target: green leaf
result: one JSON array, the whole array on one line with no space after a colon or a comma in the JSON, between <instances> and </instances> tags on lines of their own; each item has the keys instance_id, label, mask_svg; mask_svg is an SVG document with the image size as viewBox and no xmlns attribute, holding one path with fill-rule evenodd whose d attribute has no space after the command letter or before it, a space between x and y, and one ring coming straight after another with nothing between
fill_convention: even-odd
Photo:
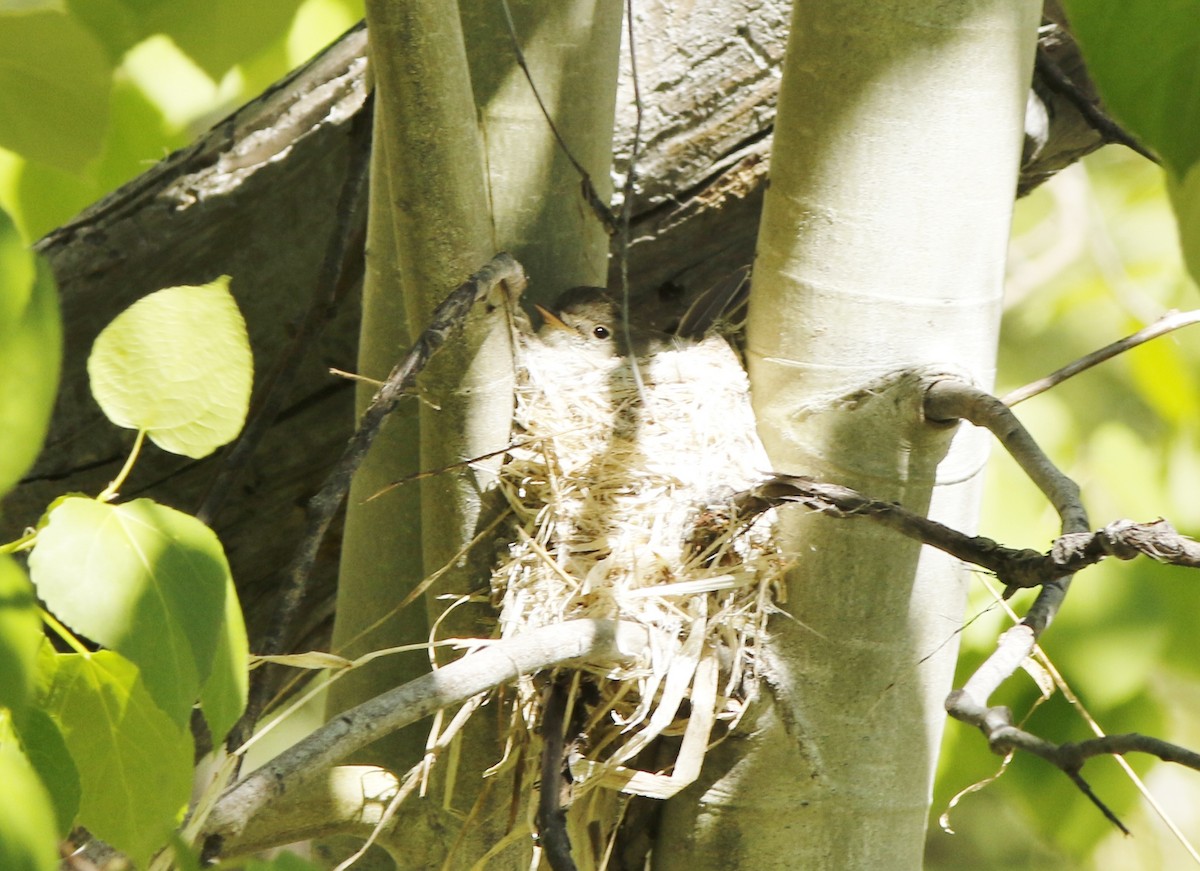
<instances>
[{"instance_id":1,"label":"green leaf","mask_svg":"<svg viewBox=\"0 0 1200 871\"><path fill-rule=\"evenodd\" d=\"M208 285L166 288L144 297L115 318L97 338L87 363L93 393L108 419L120 426L147 430L150 438L164 450L198 459L235 438L245 420L252 382L252 359L244 322L228 287L230 279L224 275Z\"/></svg>"},{"instance_id":2,"label":"green leaf","mask_svg":"<svg viewBox=\"0 0 1200 871\"><path fill-rule=\"evenodd\" d=\"M30 584L24 573L8 555L0 555L0 708L7 708L20 715L33 691L37 654L42 639L41 624Z\"/></svg>"},{"instance_id":3,"label":"green leaf","mask_svg":"<svg viewBox=\"0 0 1200 871\"><path fill-rule=\"evenodd\" d=\"M0 496L8 491L30 467L39 453L48 428L57 386L61 359L61 331L56 288L48 268L27 249L9 217L0 210L0 381Z\"/></svg>"},{"instance_id":4,"label":"green leaf","mask_svg":"<svg viewBox=\"0 0 1200 871\"><path fill-rule=\"evenodd\" d=\"M29 560L31 576L40 596L57 616L73 630L123 654L140 668L149 693L176 724L185 724L202 685L207 679L220 648L231 581L225 556L216 535L196 518L144 498L118 506L81 498L67 498L52 511Z\"/></svg>"},{"instance_id":5,"label":"green leaf","mask_svg":"<svg viewBox=\"0 0 1200 871\"><path fill-rule=\"evenodd\" d=\"M182 818L190 794L193 750L190 734L170 720L151 700L134 665L113 651L102 651L90 655L60 654L52 682L43 704L60 728L79 773L83 793L77 821L101 839L128 854L138 867L144 867L151 855L165 843Z\"/></svg>"},{"instance_id":6,"label":"green leaf","mask_svg":"<svg viewBox=\"0 0 1200 871\"><path fill-rule=\"evenodd\" d=\"M239 865L241 871L317 871L318 866L308 860L289 852L283 852L269 859L252 858L245 860L244 865Z\"/></svg>"},{"instance_id":7,"label":"green leaf","mask_svg":"<svg viewBox=\"0 0 1200 871\"><path fill-rule=\"evenodd\" d=\"M44 709L31 706L19 720L19 734L27 756L48 792L55 813L59 835L64 836L69 832L78 813L81 799L79 775L58 725ZM56 656L46 645L51 655Z\"/></svg>"},{"instance_id":8,"label":"green leaf","mask_svg":"<svg viewBox=\"0 0 1200 871\"><path fill-rule=\"evenodd\" d=\"M269 3L246 3L241 0L175 0L151 2L140 0L140 4L155 11L146 18L155 29L166 34L214 80L220 80L231 67L259 53L286 35L301 0L275 0Z\"/></svg>"},{"instance_id":9,"label":"green leaf","mask_svg":"<svg viewBox=\"0 0 1200 871\"><path fill-rule=\"evenodd\" d=\"M219 641L211 672L200 693L200 704L215 745L221 743L245 710L248 693L248 640L242 613L234 584L230 581L227 587L225 602L225 618L222 636Z\"/></svg>"},{"instance_id":10,"label":"green leaf","mask_svg":"<svg viewBox=\"0 0 1200 871\"><path fill-rule=\"evenodd\" d=\"M90 30L92 34L105 48L110 62L117 66L126 51L151 33L131 8L121 0L67 0L71 15Z\"/></svg>"},{"instance_id":11,"label":"green leaf","mask_svg":"<svg viewBox=\"0 0 1200 871\"><path fill-rule=\"evenodd\" d=\"M56 811L60 835L65 835L74 827L82 796L79 775L59 725L41 705L49 695L62 659L48 639L44 638L38 650L35 699L39 704L31 705L17 721L18 731L27 756L49 792Z\"/></svg>"},{"instance_id":12,"label":"green leaf","mask_svg":"<svg viewBox=\"0 0 1200 871\"><path fill-rule=\"evenodd\" d=\"M3 787L0 791L0 867L8 871L55 871L58 867L56 818L49 796L29 761L20 748L5 717L0 716L0 781Z\"/></svg>"},{"instance_id":13,"label":"green leaf","mask_svg":"<svg viewBox=\"0 0 1200 871\"><path fill-rule=\"evenodd\" d=\"M201 865L200 858L195 848L189 845L178 832L172 837L171 846L174 856L173 871L202 871L205 867ZM214 866L209 865L210 871L218 871L223 865Z\"/></svg>"},{"instance_id":14,"label":"green leaf","mask_svg":"<svg viewBox=\"0 0 1200 871\"><path fill-rule=\"evenodd\" d=\"M65 0L0 0L0 12L8 13L29 12L44 12L48 11L59 12L65 12Z\"/></svg>"},{"instance_id":15,"label":"green leaf","mask_svg":"<svg viewBox=\"0 0 1200 871\"><path fill-rule=\"evenodd\" d=\"M253 858L246 861L242 871L318 871L318 866L294 853L285 852L268 859L261 859Z\"/></svg>"},{"instance_id":16,"label":"green leaf","mask_svg":"<svg viewBox=\"0 0 1200 871\"><path fill-rule=\"evenodd\" d=\"M1200 284L1200 164L1193 167L1181 181L1168 174L1168 189L1172 205L1175 211L1184 261L1194 281Z\"/></svg>"},{"instance_id":17,"label":"green leaf","mask_svg":"<svg viewBox=\"0 0 1200 871\"><path fill-rule=\"evenodd\" d=\"M30 12L5 8L0 11L0 145L27 157L78 174L101 150L108 125L108 96L112 70L102 47L84 27L64 13L48 10Z\"/></svg>"},{"instance_id":18,"label":"green leaf","mask_svg":"<svg viewBox=\"0 0 1200 871\"><path fill-rule=\"evenodd\" d=\"M1089 70L1107 108L1143 142L1159 154L1175 174L1183 177L1200 158L1200 0L1069 0L1066 4L1072 31L1079 41Z\"/></svg>"}]
</instances>

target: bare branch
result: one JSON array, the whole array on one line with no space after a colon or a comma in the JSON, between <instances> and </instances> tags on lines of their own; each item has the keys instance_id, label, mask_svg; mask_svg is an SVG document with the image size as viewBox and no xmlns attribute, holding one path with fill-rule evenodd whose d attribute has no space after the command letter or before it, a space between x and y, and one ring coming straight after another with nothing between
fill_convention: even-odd
<instances>
[{"instance_id":1,"label":"bare branch","mask_svg":"<svg viewBox=\"0 0 1200 871\"><path fill-rule=\"evenodd\" d=\"M414 387L418 376L438 349L462 329L470 308L489 295L501 282L507 282L513 295L519 295L527 282L523 268L510 254L500 253L455 290L434 310L430 323L401 362L396 365L361 416L358 426L319 492L308 502L305 533L289 566L275 624L259 652L266 656L280 653L292 622L303 602L319 546L348 491L352 477L365 458L386 417ZM242 721L231 737L231 747L245 740L261 712L265 702L266 682L259 677Z\"/></svg>"},{"instance_id":2,"label":"bare branch","mask_svg":"<svg viewBox=\"0 0 1200 871\"><path fill-rule=\"evenodd\" d=\"M1145 328L1082 357L1046 376L1030 383L1007 394L1000 401L1011 407L1041 393L1090 368L1155 338L1193 324L1200 323L1200 309L1184 312L1169 312Z\"/></svg>"},{"instance_id":3,"label":"bare branch","mask_svg":"<svg viewBox=\"0 0 1200 871\"><path fill-rule=\"evenodd\" d=\"M571 845L566 826L566 810L563 804L563 773L566 762L566 744L565 735L568 725L566 718L570 697L570 679L560 674L548 688L541 723L543 746L540 769L540 785L537 819L540 840L546 860L553 871L578 871L571 853Z\"/></svg>"},{"instance_id":4,"label":"bare branch","mask_svg":"<svg viewBox=\"0 0 1200 871\"><path fill-rule=\"evenodd\" d=\"M1077 485L1057 468L1007 406L995 397L958 379L941 379L932 384L925 396L925 414L930 421L941 422L960 419L988 429L1000 442L1052 504L1061 518L1063 533L1088 531L1089 524Z\"/></svg>"},{"instance_id":5,"label":"bare branch","mask_svg":"<svg viewBox=\"0 0 1200 871\"><path fill-rule=\"evenodd\" d=\"M1076 484L1057 469L1009 409L998 399L961 381L947 379L935 383L926 394L925 412L934 421L965 419L992 432L1051 502L1061 518L1064 535L1088 530L1088 521ZM1005 632L998 641L997 648L969 679L962 689L951 694L946 708L954 717L975 723L989 735L992 729L1008 723L1010 716L1006 708L987 708L987 701L998 686L1009 678L1033 650L1038 638L1056 615L1065 597L1071 578L1069 573L1043 584L1037 598L1020 624Z\"/></svg>"},{"instance_id":6,"label":"bare branch","mask_svg":"<svg viewBox=\"0 0 1200 871\"><path fill-rule=\"evenodd\" d=\"M813 511L841 519L865 518L994 573L1009 589L1030 588L1049 584L1113 556L1126 561L1142 554L1162 563L1200 569L1200 543L1180 534L1164 519L1139 524L1129 520L1118 520L1095 532L1068 533L1054 540L1048 552L1008 547L984 536L971 536L910 511L896 503L877 500L844 486L820 482L808 477L777 475L735 498L733 512L745 522L765 511L783 504L799 504ZM701 553L709 543L702 538L706 524L700 524L701 535L692 544L694 550Z\"/></svg>"},{"instance_id":7,"label":"bare branch","mask_svg":"<svg viewBox=\"0 0 1200 871\"><path fill-rule=\"evenodd\" d=\"M995 572L1008 590L1040 585L1043 589L1023 621L1002 634L995 650L962 687L948 696L945 709L953 717L981 729L993 750L1002 755L1015 748L1037 755L1060 768L1112 823L1126 833L1126 828L1079 774L1085 760L1093 756L1144 752L1200 771L1200 754L1161 740L1136 734L1100 737L1082 742L1057 745L1013 725L1011 712L1006 706L988 706L988 698L1022 665L1059 609L1072 574L1109 556L1129 560L1141 554L1164 563L1200 568L1200 543L1179 534L1165 519L1142 524L1122 519L1090 533L1077 485L1057 469L1002 401L957 380L935 382L926 395L925 412L932 421L966 419L993 432L1058 510L1064 531L1047 553L1005 547L988 538L967 535L892 503L876 500L848 488L793 476L776 476L734 499L732 510L745 521L774 506L791 502L839 519L866 518L962 559ZM703 546L703 529L695 546Z\"/></svg>"},{"instance_id":8,"label":"bare branch","mask_svg":"<svg viewBox=\"0 0 1200 871\"><path fill-rule=\"evenodd\" d=\"M389 733L525 675L555 666L584 661L603 663L635 661L650 645L644 627L621 621L582 618L529 631L516 638L502 641L476 640L483 648L340 714L331 721L234 785L218 801L207 823L205 855L220 853L220 843L241 833L251 819L286 792L323 773L340 760Z\"/></svg>"},{"instance_id":9,"label":"bare branch","mask_svg":"<svg viewBox=\"0 0 1200 871\"><path fill-rule=\"evenodd\" d=\"M1055 744L1011 724L1011 713L1007 707L984 708L974 705L963 690L956 690L947 700L946 707L951 716L976 726L983 731L992 750L1002 756L1013 750L1020 750L1038 756L1064 772L1107 818L1125 834L1130 832L1110 809L1097 797L1080 774L1085 761L1096 756L1123 755L1132 752L1148 753L1166 762L1176 763L1200 772L1200 754L1169 742L1136 733L1103 736L1079 742Z\"/></svg>"}]
</instances>

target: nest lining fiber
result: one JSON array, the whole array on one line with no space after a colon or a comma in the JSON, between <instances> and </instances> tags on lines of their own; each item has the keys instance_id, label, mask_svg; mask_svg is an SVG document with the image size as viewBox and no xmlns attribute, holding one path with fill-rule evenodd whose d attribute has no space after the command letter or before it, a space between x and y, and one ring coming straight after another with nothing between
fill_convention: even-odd
<instances>
[{"instance_id":1,"label":"nest lining fiber","mask_svg":"<svg viewBox=\"0 0 1200 871\"><path fill-rule=\"evenodd\" d=\"M576 791L602 785L630 793L667 798L696 778L716 721L735 722L752 687L756 655L785 567L773 538L775 519L771 512L745 523L731 514L730 496L759 482L770 465L755 430L746 374L736 354L723 338L714 335L640 358L602 357L546 345L525 326L517 332L516 444L501 472L501 485L516 518L517 530L491 579L501 637L508 638L532 628L583 617L633 620L649 628L652 643L638 664L592 662L584 668L591 684L585 740L571 764ZM662 734L683 735L678 757L661 771L638 771L634 757ZM534 679L519 686L516 726L535 730L541 706Z\"/></svg>"}]
</instances>

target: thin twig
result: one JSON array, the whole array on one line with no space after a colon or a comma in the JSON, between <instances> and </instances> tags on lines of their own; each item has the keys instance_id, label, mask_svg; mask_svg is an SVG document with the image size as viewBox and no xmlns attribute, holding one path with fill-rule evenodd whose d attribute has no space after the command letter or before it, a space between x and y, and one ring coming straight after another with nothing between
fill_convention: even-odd
<instances>
[{"instance_id":1,"label":"thin twig","mask_svg":"<svg viewBox=\"0 0 1200 871\"><path fill-rule=\"evenodd\" d=\"M1002 397L1001 401L1010 407L1048 390L1075 375L1155 338L1200 322L1200 309L1183 312L1172 311L1165 314L1157 321L1130 335L1088 354L1050 374L1013 391Z\"/></svg>"},{"instance_id":2,"label":"thin twig","mask_svg":"<svg viewBox=\"0 0 1200 871\"><path fill-rule=\"evenodd\" d=\"M952 716L980 727L985 732L991 749L999 755L1004 755L1015 749L1036 755L1066 773L1080 790L1098 807L1111 822L1127 835L1129 831L1115 815L1094 793L1079 774L1086 760L1097 756L1122 755L1132 752L1146 753L1200 772L1200 754L1183 747L1156 738L1135 733L1103 736L1073 743L1055 744L1015 726L998 720L997 712L1008 712L1008 708L990 709L974 706L969 699L963 699L961 690L953 692L945 705Z\"/></svg>"},{"instance_id":3,"label":"thin twig","mask_svg":"<svg viewBox=\"0 0 1200 871\"><path fill-rule=\"evenodd\" d=\"M632 0L625 0L625 16L635 114L635 121L623 191L621 214L615 254L619 265L622 301L622 327L627 347L634 347L630 318L630 307L629 254L633 201L636 188L636 169L640 151L640 143L644 109L641 97L637 65ZM636 355L630 355L630 368L640 396L645 394L644 387Z\"/></svg>"},{"instance_id":4,"label":"thin twig","mask_svg":"<svg viewBox=\"0 0 1200 871\"><path fill-rule=\"evenodd\" d=\"M807 477L778 475L734 498L733 512L744 523L766 510L784 504L798 504L810 510L838 519L867 519L993 573L1010 589L1044 586L1110 557L1127 560L1142 554L1162 563L1200 569L1200 543L1181 535L1164 519L1142 524L1122 519L1094 532L1069 533L1057 538L1047 552L1007 547L987 537L969 535L910 511L899 504L875 499L840 485L824 483ZM700 537L691 543L694 550L702 553L706 543ZM715 517L714 528L726 522Z\"/></svg>"},{"instance_id":5,"label":"thin twig","mask_svg":"<svg viewBox=\"0 0 1200 871\"><path fill-rule=\"evenodd\" d=\"M1088 532L1090 526L1077 484L1057 468L1008 407L995 397L958 379L941 379L929 387L925 399L925 414L930 420L940 422L961 419L987 429L996 437L1035 485L1042 491L1060 516L1062 533ZM1022 622L1033 629L1033 642L1052 621L1068 591L1071 579L1069 574L1042 585L1041 591Z\"/></svg>"},{"instance_id":6,"label":"thin twig","mask_svg":"<svg viewBox=\"0 0 1200 871\"><path fill-rule=\"evenodd\" d=\"M540 841L545 858L553 871L578 871L571 854L571 845L566 824L566 812L562 800L567 724L566 717L570 694L570 677L559 674L547 689L541 724L543 745L540 768L540 781L537 820Z\"/></svg>"},{"instance_id":7,"label":"thin twig","mask_svg":"<svg viewBox=\"0 0 1200 871\"><path fill-rule=\"evenodd\" d=\"M1057 469L1007 406L991 395L959 380L947 379L934 383L926 393L925 414L932 421L967 420L992 432L1049 500L1061 517L1063 534L1087 532L1089 525L1077 485ZM1070 584L1071 574L1067 573L1044 584L1022 622L1004 633L998 641L997 648L956 694L971 700L971 705L985 708L993 692L1012 675L1034 648L1040 635L1051 623L1061 606ZM987 709L990 716L1005 721L1008 715L999 709ZM948 705L951 715L958 717L957 708ZM988 729L993 719L986 719Z\"/></svg>"},{"instance_id":8,"label":"thin twig","mask_svg":"<svg viewBox=\"0 0 1200 871\"><path fill-rule=\"evenodd\" d=\"M536 629L504 641L469 639L485 646L451 663L344 712L235 784L220 798L211 815L206 829L206 855L218 854L220 840L236 836L270 803L312 778L321 776L334 764L386 734L528 674L559 665L586 662L635 662L650 646L646 628L626 621L579 619Z\"/></svg>"},{"instance_id":9,"label":"thin twig","mask_svg":"<svg viewBox=\"0 0 1200 871\"><path fill-rule=\"evenodd\" d=\"M274 625L262 644L261 654L273 655L281 652L292 623L306 595L319 546L348 491L352 477L361 464L387 416L413 388L417 377L440 347L463 328L469 309L502 282L506 282L513 294L519 294L526 282L524 270L511 255L502 252L450 294L434 311L428 326L405 357L392 371L361 416L358 427L328 475L320 491L308 501L306 530L286 573L286 581ZM244 741L262 711L268 689L267 682L259 676L253 687L245 716L231 735L230 746L236 746Z\"/></svg>"}]
</instances>

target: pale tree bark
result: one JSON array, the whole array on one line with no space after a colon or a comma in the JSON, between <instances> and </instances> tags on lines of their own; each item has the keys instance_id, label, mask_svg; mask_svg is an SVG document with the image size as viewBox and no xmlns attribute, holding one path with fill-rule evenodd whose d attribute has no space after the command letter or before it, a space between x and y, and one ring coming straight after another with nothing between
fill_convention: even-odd
<instances>
[{"instance_id":1,"label":"pale tree bark","mask_svg":"<svg viewBox=\"0 0 1200 871\"><path fill-rule=\"evenodd\" d=\"M572 285L603 283L607 250L606 228L580 194L580 177L552 132L519 66L512 41L517 40L545 107L566 137L570 154L600 184L608 180L621 14L613 3L511 2L513 31L500 5L472 9L462 18L444 4L377 2L366 5L376 97L376 131L359 372L382 375L428 319L433 306L499 249L513 252L549 296ZM463 340L444 350L423 377L420 413L392 426L356 478L347 509L334 648L350 655L424 639L433 625L439 638L490 634L487 605L465 602L487 575L492 543L467 551L484 519L484 500L509 434L512 417L512 352L503 308L473 315ZM483 781L483 770L500 759L502 747L494 718L481 716L470 727L452 770L439 766L432 802L443 804L430 852L457 850L455 861L470 864L505 836L512 786ZM413 654L335 689L330 711L343 710L429 669L422 657ZM428 724L398 734L366 757L401 773L420 759ZM378 624L418 582L451 567L421 603ZM420 469L449 470L421 480L418 505L415 486L398 488L371 502L366 499ZM527 864L528 838L515 843L511 862ZM464 598L448 611L447 594Z\"/></svg>"},{"instance_id":2,"label":"pale tree bark","mask_svg":"<svg viewBox=\"0 0 1200 871\"><path fill-rule=\"evenodd\" d=\"M1038 23L1039 4L980 1L951 4L827 1L795 4L756 264L748 334L748 359L761 434L776 469L847 484L967 530L973 528L985 446L972 432L951 433L922 421L923 375L947 370L987 387L992 379L1007 235L1021 150L1021 130ZM715 748L700 783L668 808L656 868L852 868L921 868L926 815L964 605L964 578L954 561L878 531L809 514L786 515L785 546L796 562L787 584L789 618L776 619L763 704L738 737Z\"/></svg>"},{"instance_id":3,"label":"pale tree bark","mask_svg":"<svg viewBox=\"0 0 1200 871\"><path fill-rule=\"evenodd\" d=\"M481 140L475 122L468 69L459 21L439 5L379 3L368 7L371 63L376 102L367 249L357 371L369 377L383 378L429 317L434 305L491 255ZM479 514L478 484L471 476L431 479L428 485L396 488L385 498L367 501L393 483L423 468L438 468L503 446L494 434L511 414L511 383L505 385L507 342L500 322L474 317L464 338L431 366L424 386L431 400L419 410L410 405L385 430L355 478L349 499L341 563L333 648L351 656L424 639L428 624L421 606L397 615L393 608L425 575L426 534L435 553L439 536L458 540ZM391 657L334 687L333 713L427 670L426 664L414 657ZM388 750L416 758L422 743L417 735L409 748L400 734L390 739ZM374 390L366 385L358 390L358 409L366 406ZM426 72L436 64L440 75Z\"/></svg>"}]
</instances>

